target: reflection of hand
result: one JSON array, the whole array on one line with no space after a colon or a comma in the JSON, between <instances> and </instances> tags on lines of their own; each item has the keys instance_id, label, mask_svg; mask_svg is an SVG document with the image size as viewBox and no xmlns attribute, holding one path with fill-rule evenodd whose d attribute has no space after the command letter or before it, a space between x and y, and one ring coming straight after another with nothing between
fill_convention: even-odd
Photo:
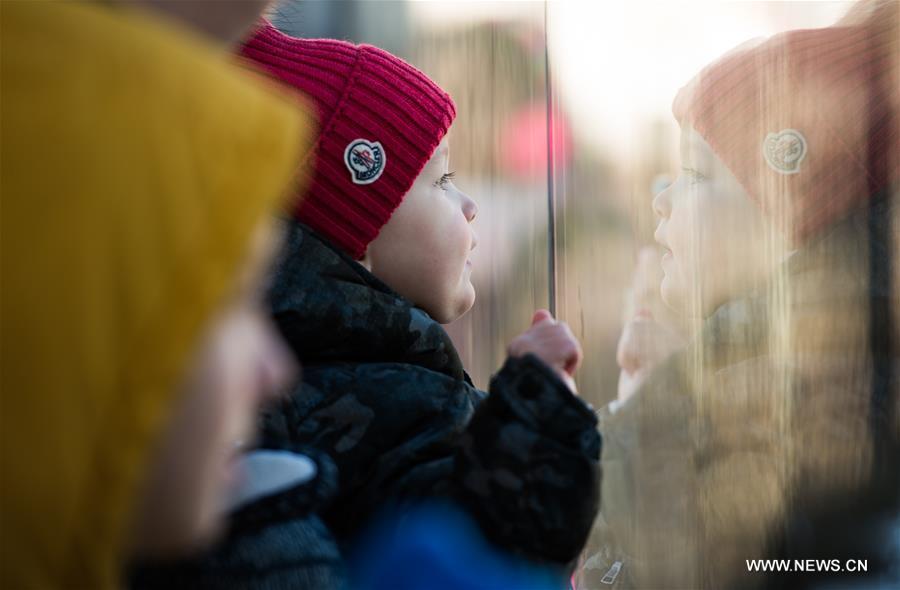
<instances>
[{"instance_id":1,"label":"reflection of hand","mask_svg":"<svg viewBox=\"0 0 900 590\"><path fill-rule=\"evenodd\" d=\"M652 248L641 249L631 291L626 306L628 313L618 345L617 354L617 362L621 370L618 391L619 401L625 401L640 385L650 370L684 345L684 339L668 317L668 311L661 299L660 292L662 273L658 253Z\"/></svg>"},{"instance_id":2,"label":"reflection of hand","mask_svg":"<svg viewBox=\"0 0 900 590\"><path fill-rule=\"evenodd\" d=\"M617 353L617 361L621 370L618 389L618 397L620 401L625 401L640 385L648 373L657 365L684 345L684 341L678 334L655 321L649 312L644 311L626 323L619 341Z\"/></svg>"},{"instance_id":3,"label":"reflection of hand","mask_svg":"<svg viewBox=\"0 0 900 590\"><path fill-rule=\"evenodd\" d=\"M508 348L508 354L513 357L523 356L532 353L557 372L560 377L572 391L576 393L576 387L572 377L581 363L583 356L580 344L571 331L567 324L563 322L557 322L547 310L539 310L534 313L531 327L511 342Z\"/></svg>"}]
</instances>

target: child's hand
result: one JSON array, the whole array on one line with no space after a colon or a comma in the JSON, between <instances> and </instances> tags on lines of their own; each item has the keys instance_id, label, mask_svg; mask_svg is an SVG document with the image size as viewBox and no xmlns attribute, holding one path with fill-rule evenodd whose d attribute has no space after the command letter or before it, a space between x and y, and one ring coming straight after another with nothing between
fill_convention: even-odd
<instances>
[{"instance_id":1,"label":"child's hand","mask_svg":"<svg viewBox=\"0 0 900 590\"><path fill-rule=\"evenodd\" d=\"M634 393L649 372L656 366L685 344L677 334L656 321L648 312L643 311L626 323L618 344L617 355L617 362L621 370L618 387L618 400L623 402Z\"/></svg>"},{"instance_id":2,"label":"child's hand","mask_svg":"<svg viewBox=\"0 0 900 590\"><path fill-rule=\"evenodd\" d=\"M617 353L617 363L622 370L629 374L649 369L660 363L684 345L684 339L672 329L656 321L650 312L646 310L642 310L631 319L626 322L618 344Z\"/></svg>"},{"instance_id":3,"label":"child's hand","mask_svg":"<svg viewBox=\"0 0 900 590\"><path fill-rule=\"evenodd\" d=\"M523 356L529 353L535 355L551 368L555 369L560 377L572 391L576 393L576 387L572 377L581 363L583 356L580 344L566 324L555 320L547 310L539 310L534 313L531 327L511 342L508 348L508 354L513 357Z\"/></svg>"},{"instance_id":4,"label":"child's hand","mask_svg":"<svg viewBox=\"0 0 900 590\"><path fill-rule=\"evenodd\" d=\"M630 296L627 302L628 313L618 345L617 354L617 362L621 370L618 389L618 400L623 403L638 388L650 370L684 345L684 339L669 317L659 294L659 286L661 282L661 270L658 253L650 247L641 251Z\"/></svg>"}]
</instances>

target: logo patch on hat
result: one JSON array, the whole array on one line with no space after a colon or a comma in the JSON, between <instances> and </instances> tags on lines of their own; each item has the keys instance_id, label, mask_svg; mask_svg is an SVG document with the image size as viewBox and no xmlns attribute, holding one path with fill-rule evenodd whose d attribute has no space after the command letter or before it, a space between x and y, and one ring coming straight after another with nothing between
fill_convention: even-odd
<instances>
[{"instance_id":1,"label":"logo patch on hat","mask_svg":"<svg viewBox=\"0 0 900 590\"><path fill-rule=\"evenodd\" d=\"M799 167L807 152L807 143L805 138L799 131L792 129L784 129L776 133L769 133L763 143L763 154L767 163L772 169L781 174L794 174L800 171Z\"/></svg>"},{"instance_id":2,"label":"logo patch on hat","mask_svg":"<svg viewBox=\"0 0 900 590\"><path fill-rule=\"evenodd\" d=\"M347 145L344 155L344 160L354 183L363 185L375 182L381 175L384 170L386 162L386 155L380 142L373 142L363 139L356 139Z\"/></svg>"}]
</instances>

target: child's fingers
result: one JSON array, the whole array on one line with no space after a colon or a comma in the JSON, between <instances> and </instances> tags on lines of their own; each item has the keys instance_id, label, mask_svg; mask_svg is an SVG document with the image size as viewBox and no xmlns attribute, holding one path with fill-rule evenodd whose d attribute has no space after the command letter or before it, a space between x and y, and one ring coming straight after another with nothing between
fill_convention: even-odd
<instances>
[{"instance_id":1,"label":"child's fingers","mask_svg":"<svg viewBox=\"0 0 900 590\"><path fill-rule=\"evenodd\" d=\"M641 362L640 356L638 352L630 343L620 342L617 352L616 362L622 370L629 375L632 374L639 369Z\"/></svg>"},{"instance_id":2,"label":"child's fingers","mask_svg":"<svg viewBox=\"0 0 900 590\"><path fill-rule=\"evenodd\" d=\"M642 372L637 372L632 374L622 371L620 374L618 385L617 398L620 403L624 402L634 394L643 381L645 376Z\"/></svg>"},{"instance_id":3,"label":"child's fingers","mask_svg":"<svg viewBox=\"0 0 900 590\"><path fill-rule=\"evenodd\" d=\"M572 393L577 395L577 388L574 380L570 374L566 373L561 373L560 377L567 386L571 391Z\"/></svg>"},{"instance_id":4,"label":"child's fingers","mask_svg":"<svg viewBox=\"0 0 900 590\"><path fill-rule=\"evenodd\" d=\"M567 324L561 323L559 326L565 343L562 348L564 356L563 368L569 375L573 375L580 365L583 359L583 351L580 343Z\"/></svg>"},{"instance_id":5,"label":"child's fingers","mask_svg":"<svg viewBox=\"0 0 900 590\"><path fill-rule=\"evenodd\" d=\"M630 375L640 368L642 361L643 342L641 337L640 322L636 320L632 320L627 323L624 329L618 344L616 357L617 363L621 369Z\"/></svg>"},{"instance_id":6,"label":"child's fingers","mask_svg":"<svg viewBox=\"0 0 900 590\"><path fill-rule=\"evenodd\" d=\"M542 322L549 320L553 320L553 316L548 310L542 309L537 309L533 315L531 325L533 326Z\"/></svg>"},{"instance_id":7,"label":"child's fingers","mask_svg":"<svg viewBox=\"0 0 900 590\"><path fill-rule=\"evenodd\" d=\"M628 374L632 374L641 369L652 367L663 361L670 355L684 345L683 341L673 332L650 318L638 317L626 324L618 344L616 360L620 368Z\"/></svg>"},{"instance_id":8,"label":"child's fingers","mask_svg":"<svg viewBox=\"0 0 900 590\"><path fill-rule=\"evenodd\" d=\"M563 322L556 322L546 310L540 310L534 315L535 324L524 333L509 344L508 352L512 357L522 356L529 353L534 354L548 365L565 375L571 377L581 364L583 357L583 352L580 344L568 325Z\"/></svg>"},{"instance_id":9,"label":"child's fingers","mask_svg":"<svg viewBox=\"0 0 900 590\"><path fill-rule=\"evenodd\" d=\"M578 345L569 357L564 365L564 369L569 375L573 375L577 371L581 364L583 359L583 354L580 347Z\"/></svg>"},{"instance_id":10,"label":"child's fingers","mask_svg":"<svg viewBox=\"0 0 900 590\"><path fill-rule=\"evenodd\" d=\"M566 323L546 324L532 329L536 341L543 352L541 356L545 356L548 363L562 370L571 375L577 370L583 360L583 353L580 343Z\"/></svg>"}]
</instances>

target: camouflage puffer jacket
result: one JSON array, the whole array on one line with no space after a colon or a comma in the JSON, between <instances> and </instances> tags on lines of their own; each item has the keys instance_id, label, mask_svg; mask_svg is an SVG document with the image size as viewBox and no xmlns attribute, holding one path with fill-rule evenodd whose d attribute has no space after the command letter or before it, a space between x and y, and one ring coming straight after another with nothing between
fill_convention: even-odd
<instances>
[{"instance_id":1,"label":"camouflage puffer jacket","mask_svg":"<svg viewBox=\"0 0 900 590\"><path fill-rule=\"evenodd\" d=\"M289 222L284 249L276 270L270 297L274 318L303 365L302 385L264 416L262 446L280 450L310 445L330 454L339 469L338 492L321 516L341 545L349 543L374 516L385 508L398 509L424 499L451 500L470 513L490 540L503 549L538 563L563 565L578 557L599 507L600 441L593 409L570 392L551 370L535 357L510 358L492 380L489 394L474 388L446 331L423 311L401 297L365 269L300 223Z\"/></svg>"}]
</instances>

